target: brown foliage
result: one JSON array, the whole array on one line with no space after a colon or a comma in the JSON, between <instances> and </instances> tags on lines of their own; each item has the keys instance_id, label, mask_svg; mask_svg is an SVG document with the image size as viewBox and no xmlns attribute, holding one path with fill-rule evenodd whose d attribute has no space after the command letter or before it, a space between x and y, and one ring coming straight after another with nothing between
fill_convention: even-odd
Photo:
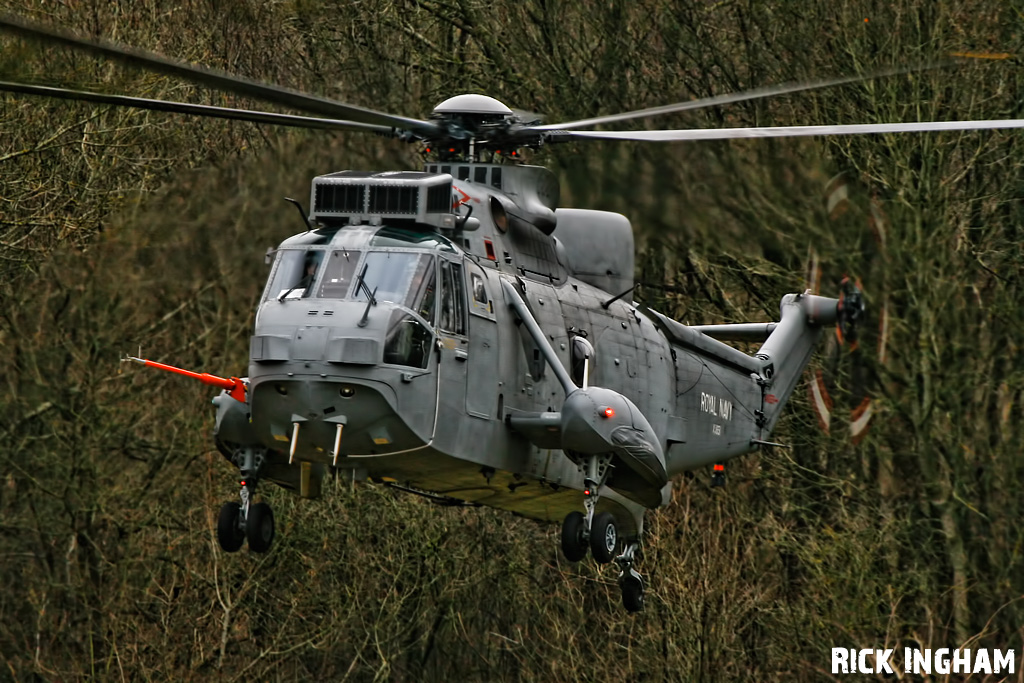
<instances>
[{"instance_id":1,"label":"brown foliage","mask_svg":"<svg viewBox=\"0 0 1024 683\"><path fill-rule=\"evenodd\" d=\"M797 399L776 435L794 451L751 456L732 466L726 493L707 489L703 475L678 482L674 505L650 515L641 568L651 581L647 611L633 618L620 611L612 570L569 566L558 556L553 530L487 510L445 510L380 489L334 483L322 502L306 502L265 488L283 528L272 554L227 556L215 549L213 511L234 493L230 469L212 449L209 392L171 377L119 371L118 354L142 345L147 356L230 376L243 372L252 311L262 286L264 250L300 227L280 196L304 197L312 175L342 168L401 168L418 163L400 143L279 131L247 125L0 97L0 592L0 671L16 680L127 679L521 680L814 679L827 672L829 647L989 645L1020 648L1022 569L1020 518L1022 375L1019 358L1021 294L1019 133L987 133L650 147L600 144L547 151L539 159L562 171L565 204L624 211L638 229L641 277L673 288L643 290L644 299L690 323L772 316L781 293L802 288L802 263L812 242L837 271L855 267L864 245L825 220L820 190L833 172L846 171L879 199L891 221L885 279L894 313L889 363L880 366L882 416L861 445L816 432L810 409ZM3 6L63 26L378 109L423 117L441 98L477 90L559 121L785 81L934 58L955 50L1018 50L1020 19L990 2L731 3L647 1L634 3L372 1L334 3L276 3L76 3ZM1020 117L1014 64L983 64L659 120L659 127ZM0 75L220 105L233 98L2 36Z\"/></svg>"}]
</instances>

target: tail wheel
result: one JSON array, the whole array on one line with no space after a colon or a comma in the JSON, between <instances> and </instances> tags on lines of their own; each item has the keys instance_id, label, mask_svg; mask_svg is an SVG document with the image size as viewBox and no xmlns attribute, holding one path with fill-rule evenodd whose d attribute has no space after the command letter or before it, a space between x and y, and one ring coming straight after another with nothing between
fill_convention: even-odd
<instances>
[{"instance_id":1,"label":"tail wheel","mask_svg":"<svg viewBox=\"0 0 1024 683\"><path fill-rule=\"evenodd\" d=\"M262 553L268 551L272 543L275 533L273 513L268 503L257 503L250 506L245 526L245 534L251 551Z\"/></svg>"},{"instance_id":2,"label":"tail wheel","mask_svg":"<svg viewBox=\"0 0 1024 683\"><path fill-rule=\"evenodd\" d=\"M598 563L605 564L610 562L616 557L619 541L616 522L614 516L608 512L603 512L596 515L593 520L590 535L590 545L593 556Z\"/></svg>"},{"instance_id":3,"label":"tail wheel","mask_svg":"<svg viewBox=\"0 0 1024 683\"><path fill-rule=\"evenodd\" d=\"M644 604L644 592L645 590L642 578L631 573L623 576L620 582L621 586L622 599L623 605L627 612L635 613L643 610Z\"/></svg>"},{"instance_id":4,"label":"tail wheel","mask_svg":"<svg viewBox=\"0 0 1024 683\"><path fill-rule=\"evenodd\" d=\"M242 529L241 520L241 505L236 502L228 502L223 505L220 510L217 527L217 537L219 544L224 551L229 553L238 551L245 540L245 534Z\"/></svg>"}]
</instances>

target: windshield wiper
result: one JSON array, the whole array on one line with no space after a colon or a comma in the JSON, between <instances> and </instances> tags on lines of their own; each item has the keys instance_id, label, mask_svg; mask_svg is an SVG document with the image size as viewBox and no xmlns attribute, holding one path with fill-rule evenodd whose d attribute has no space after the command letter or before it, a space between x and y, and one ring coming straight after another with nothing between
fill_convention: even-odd
<instances>
[{"instance_id":1,"label":"windshield wiper","mask_svg":"<svg viewBox=\"0 0 1024 683\"><path fill-rule=\"evenodd\" d=\"M356 293L365 292L368 298L367 305L361 318L357 325L361 328L366 326L368 322L368 317L371 306L378 305L375 297L376 287L371 291L365 281L365 277L368 267L368 263L365 263L357 279Z\"/></svg>"},{"instance_id":2,"label":"windshield wiper","mask_svg":"<svg viewBox=\"0 0 1024 683\"><path fill-rule=\"evenodd\" d=\"M304 279L297 284L281 294L278 298L278 302L282 302L293 292L299 289L305 289L310 284L306 280L310 278L302 278Z\"/></svg>"},{"instance_id":3,"label":"windshield wiper","mask_svg":"<svg viewBox=\"0 0 1024 683\"><path fill-rule=\"evenodd\" d=\"M362 292L366 294L371 305L378 305L375 296L376 288L371 292L365 281L365 277L368 267L368 263L364 263L364 266L357 277L356 290L357 295Z\"/></svg>"}]
</instances>

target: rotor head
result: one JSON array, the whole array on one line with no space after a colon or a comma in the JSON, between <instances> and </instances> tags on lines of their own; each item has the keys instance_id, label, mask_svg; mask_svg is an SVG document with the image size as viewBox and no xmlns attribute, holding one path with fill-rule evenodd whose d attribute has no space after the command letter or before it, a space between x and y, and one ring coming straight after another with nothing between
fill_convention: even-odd
<instances>
[{"instance_id":1,"label":"rotor head","mask_svg":"<svg viewBox=\"0 0 1024 683\"><path fill-rule=\"evenodd\" d=\"M434 108L429 119L436 123L441 131L439 136L424 139L445 157L463 159L475 156L484 151L492 152L502 149L514 149L530 142L518 139L517 132L524 128L524 123L516 112L495 98L479 94L462 94L443 101Z\"/></svg>"},{"instance_id":2,"label":"rotor head","mask_svg":"<svg viewBox=\"0 0 1024 683\"><path fill-rule=\"evenodd\" d=\"M446 99L435 107L432 112L431 118L440 118L453 115L473 115L485 117L493 117L499 120L503 120L513 115L513 111L497 99L485 95L475 94L463 94Z\"/></svg>"}]
</instances>

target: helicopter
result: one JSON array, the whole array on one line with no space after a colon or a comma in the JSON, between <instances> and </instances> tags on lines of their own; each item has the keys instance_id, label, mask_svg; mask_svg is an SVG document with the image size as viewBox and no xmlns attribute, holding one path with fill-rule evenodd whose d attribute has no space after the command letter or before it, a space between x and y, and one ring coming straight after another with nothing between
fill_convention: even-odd
<instances>
[{"instance_id":1,"label":"helicopter","mask_svg":"<svg viewBox=\"0 0 1024 683\"><path fill-rule=\"evenodd\" d=\"M825 330L837 325L848 336L864 315L864 297L855 283L846 282L837 298L802 292L782 297L778 321L685 326L635 300L633 228L625 215L560 206L558 179L546 168L519 163L520 150L589 139L647 142L1022 128L1024 120L600 132L581 129L909 72L919 67L893 69L859 76L784 85L570 122L546 124L483 94L459 94L437 105L427 120L398 116L264 84L99 40L87 39L10 16L0 16L0 29L303 112L295 115L122 96L0 81L0 91L319 130L370 133L422 145L430 159L421 171L337 171L313 178L308 212L295 200L305 229L268 252L269 276L257 308L246 376L222 378L132 356L122 359L199 379L222 390L216 398L215 446L238 471L239 499L222 505L215 534L223 551L270 551L275 535L273 510L255 494L264 480L307 498L317 498L329 476L377 482L445 504L479 504L561 525L560 546L567 560L617 564L623 605L631 613L644 608L645 581L635 567L647 511L669 503L673 476L712 465L714 484L724 484L724 462L756 449L780 447L770 436ZM759 344L751 355L729 343Z\"/></svg>"}]
</instances>

